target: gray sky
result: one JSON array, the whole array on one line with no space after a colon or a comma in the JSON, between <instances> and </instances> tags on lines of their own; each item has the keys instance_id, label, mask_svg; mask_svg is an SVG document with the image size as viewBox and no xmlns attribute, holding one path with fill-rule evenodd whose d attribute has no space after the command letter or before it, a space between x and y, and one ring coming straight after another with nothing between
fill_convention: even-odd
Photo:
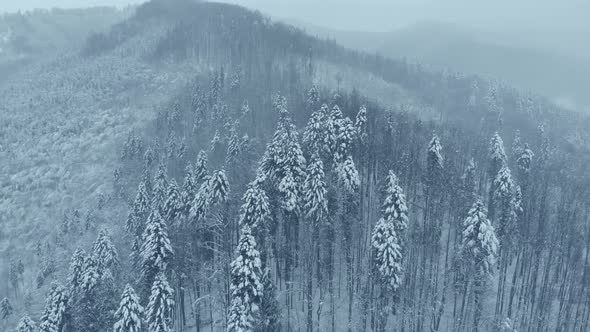
<instances>
[{"instance_id":1,"label":"gray sky","mask_svg":"<svg viewBox=\"0 0 590 332\"><path fill-rule=\"evenodd\" d=\"M590 30L590 1L585 0L412 0L221 0L227 2L240 4L280 18L301 20L311 24L338 29L370 31L388 31L417 21L430 20L438 20L485 29L493 30L497 28L517 27L521 30L562 30L581 29ZM65 7L83 7L100 5L119 6L142 2L141 0L0 0L0 12L11 12L36 8Z\"/></svg>"}]
</instances>

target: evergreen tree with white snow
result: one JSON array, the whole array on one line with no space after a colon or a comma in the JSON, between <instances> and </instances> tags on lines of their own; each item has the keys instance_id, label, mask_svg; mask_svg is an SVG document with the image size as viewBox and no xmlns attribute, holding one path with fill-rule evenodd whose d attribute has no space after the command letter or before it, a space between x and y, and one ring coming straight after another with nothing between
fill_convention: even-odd
<instances>
[{"instance_id":1,"label":"evergreen tree with white snow","mask_svg":"<svg viewBox=\"0 0 590 332\"><path fill-rule=\"evenodd\" d=\"M230 288L231 298L228 329L229 332L239 332L252 331L257 318L263 294L263 286L261 282L262 275L260 255L257 249L257 245L249 226L243 225L237 250L237 257L231 264L231 284Z\"/></svg>"},{"instance_id":2,"label":"evergreen tree with white snow","mask_svg":"<svg viewBox=\"0 0 590 332\"><path fill-rule=\"evenodd\" d=\"M131 285L127 284L124 290L119 307L115 313L115 317L116 321L113 328L115 332L142 332L142 323L144 310L140 303L139 299Z\"/></svg>"},{"instance_id":3,"label":"evergreen tree with white snow","mask_svg":"<svg viewBox=\"0 0 590 332\"><path fill-rule=\"evenodd\" d=\"M21 319L20 319L16 329L16 332L35 332L37 331L37 327L34 321L30 318L28 314L25 313Z\"/></svg>"},{"instance_id":4,"label":"evergreen tree with white snow","mask_svg":"<svg viewBox=\"0 0 590 332\"><path fill-rule=\"evenodd\" d=\"M145 314L148 332L172 332L172 311L174 307L174 291L170 286L164 273L159 273L155 278L151 288L151 292L148 303L145 310Z\"/></svg>"},{"instance_id":5,"label":"evergreen tree with white snow","mask_svg":"<svg viewBox=\"0 0 590 332\"><path fill-rule=\"evenodd\" d=\"M173 256L173 250L169 238L166 224L158 211L155 208L150 215L144 232L142 237L143 241L141 248L141 271L144 284L149 288L153 282L155 277L160 273L165 273L170 262Z\"/></svg>"},{"instance_id":6,"label":"evergreen tree with white snow","mask_svg":"<svg viewBox=\"0 0 590 332\"><path fill-rule=\"evenodd\" d=\"M68 299L68 291L62 286L60 284L54 283L51 288L46 298L46 304L40 319L39 332L57 332L61 331L64 324L65 313L67 309Z\"/></svg>"}]
</instances>

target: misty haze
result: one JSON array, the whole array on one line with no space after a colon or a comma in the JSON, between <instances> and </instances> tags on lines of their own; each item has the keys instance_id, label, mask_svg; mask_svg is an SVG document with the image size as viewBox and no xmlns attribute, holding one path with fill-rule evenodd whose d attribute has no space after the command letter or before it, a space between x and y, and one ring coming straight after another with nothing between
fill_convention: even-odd
<instances>
[{"instance_id":1,"label":"misty haze","mask_svg":"<svg viewBox=\"0 0 590 332\"><path fill-rule=\"evenodd\" d=\"M503 331L590 331L590 42L590 2L582 0L554 1L384 0L229 0L217 2L185 0L0 0L0 331L35 332L138 332Z\"/></svg>"}]
</instances>

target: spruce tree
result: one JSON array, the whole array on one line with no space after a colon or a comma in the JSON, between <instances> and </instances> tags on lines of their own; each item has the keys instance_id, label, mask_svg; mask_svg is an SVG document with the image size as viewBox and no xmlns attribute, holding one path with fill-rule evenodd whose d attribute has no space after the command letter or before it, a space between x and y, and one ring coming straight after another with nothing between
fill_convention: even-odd
<instances>
[{"instance_id":1,"label":"spruce tree","mask_svg":"<svg viewBox=\"0 0 590 332\"><path fill-rule=\"evenodd\" d=\"M498 242L494 228L487 217L487 212L481 200L477 199L468 213L468 215L463 224L461 252L474 269L474 272L478 275L491 275L493 272L493 267L495 263L499 242Z\"/></svg>"},{"instance_id":2,"label":"spruce tree","mask_svg":"<svg viewBox=\"0 0 590 332\"><path fill-rule=\"evenodd\" d=\"M164 273L159 273L155 278L151 289L151 293L149 297L149 301L146 307L145 313L148 332L172 332L172 312L174 305L173 295L174 291L170 286Z\"/></svg>"},{"instance_id":3,"label":"spruce tree","mask_svg":"<svg viewBox=\"0 0 590 332\"><path fill-rule=\"evenodd\" d=\"M348 155L343 161L336 163L336 172L339 181L348 193L353 193L357 191L360 185L360 181L358 172L351 155Z\"/></svg>"},{"instance_id":4,"label":"spruce tree","mask_svg":"<svg viewBox=\"0 0 590 332\"><path fill-rule=\"evenodd\" d=\"M517 230L514 218L516 215L516 211L514 198L516 187L513 182L510 170L506 165L499 171L494 183L495 191L493 197L498 219L498 229L497 233L503 246L510 247L511 240L514 236L514 232Z\"/></svg>"},{"instance_id":5,"label":"spruce tree","mask_svg":"<svg viewBox=\"0 0 590 332\"><path fill-rule=\"evenodd\" d=\"M402 188L398 185L398 179L391 169L386 179L385 194L384 202L382 207L383 211L383 217L386 221L394 224L395 230L400 235L408 228L408 217L407 215L408 211L406 203L406 198Z\"/></svg>"},{"instance_id":6,"label":"spruce tree","mask_svg":"<svg viewBox=\"0 0 590 332\"><path fill-rule=\"evenodd\" d=\"M25 313L21 319L20 319L16 329L16 332L35 332L37 331L37 327L34 321L30 318L28 314Z\"/></svg>"},{"instance_id":7,"label":"spruce tree","mask_svg":"<svg viewBox=\"0 0 590 332\"><path fill-rule=\"evenodd\" d=\"M256 247L257 245L249 226L245 225L242 229L239 242L237 249L237 257L231 264L231 284L230 288L231 298L229 317L228 331L232 332L251 331L256 322L263 294L263 286L261 282L262 276L260 254Z\"/></svg>"},{"instance_id":8,"label":"spruce tree","mask_svg":"<svg viewBox=\"0 0 590 332\"><path fill-rule=\"evenodd\" d=\"M394 291L401 285L403 275L402 262L403 257L402 252L403 234L407 227L408 222L406 200L402 190L397 183L397 178L391 169L386 180L385 193L385 199L383 205L383 217L376 223L371 239L376 267L382 280L387 287Z\"/></svg>"},{"instance_id":9,"label":"spruce tree","mask_svg":"<svg viewBox=\"0 0 590 332\"><path fill-rule=\"evenodd\" d=\"M172 226L179 222L179 218L181 217L183 209L183 204L181 194L179 190L175 179L172 179L169 184L167 191L166 199L163 208L162 215L166 221L167 225Z\"/></svg>"},{"instance_id":10,"label":"spruce tree","mask_svg":"<svg viewBox=\"0 0 590 332\"><path fill-rule=\"evenodd\" d=\"M208 203L211 205L216 205L225 202L228 197L229 191L229 185L225 171L226 170L222 170L214 171L210 178L208 180Z\"/></svg>"},{"instance_id":11,"label":"spruce tree","mask_svg":"<svg viewBox=\"0 0 590 332\"><path fill-rule=\"evenodd\" d=\"M393 290L396 290L401 284L403 271L401 264L402 259L401 248L401 242L395 230L394 224L390 221L381 218L374 228L371 240L375 255L374 257L377 270L384 284Z\"/></svg>"},{"instance_id":12,"label":"spruce tree","mask_svg":"<svg viewBox=\"0 0 590 332\"><path fill-rule=\"evenodd\" d=\"M82 248L78 248L73 255L70 263L68 280L70 289L72 292L76 292L81 284L82 280L82 275L84 271L84 264L87 257L86 253Z\"/></svg>"},{"instance_id":13,"label":"spruce tree","mask_svg":"<svg viewBox=\"0 0 590 332\"><path fill-rule=\"evenodd\" d=\"M160 164L158 170L154 183L154 187L153 192L151 203L151 207L158 209L158 211L161 215L163 212L163 208L166 201L168 188L167 170L165 164Z\"/></svg>"},{"instance_id":14,"label":"spruce tree","mask_svg":"<svg viewBox=\"0 0 590 332\"><path fill-rule=\"evenodd\" d=\"M327 186L325 182L325 178L322 160L315 154L311 159L309 166L307 170L307 175L304 184L304 210L307 218L309 218L316 224L326 216L328 212L327 197Z\"/></svg>"},{"instance_id":15,"label":"spruce tree","mask_svg":"<svg viewBox=\"0 0 590 332\"><path fill-rule=\"evenodd\" d=\"M68 302L68 292L61 284L53 283L46 299L46 304L40 319L39 332L60 332L65 322L64 320Z\"/></svg>"},{"instance_id":16,"label":"spruce tree","mask_svg":"<svg viewBox=\"0 0 590 332\"><path fill-rule=\"evenodd\" d=\"M271 212L270 210L269 199L262 187L265 178L260 174L247 186L249 187L243 196L242 200L243 202L239 219L239 223L240 227L247 225L256 233L258 229L266 227L266 222L270 216Z\"/></svg>"},{"instance_id":17,"label":"spruce tree","mask_svg":"<svg viewBox=\"0 0 590 332\"><path fill-rule=\"evenodd\" d=\"M140 235L143 230L144 224L150 212L151 202L146 186L144 181L141 181L138 187L138 191L125 225L128 232L135 236Z\"/></svg>"},{"instance_id":18,"label":"spruce tree","mask_svg":"<svg viewBox=\"0 0 590 332\"><path fill-rule=\"evenodd\" d=\"M9 300L5 296L0 302L0 318L2 319L6 319L10 316L11 316L14 310Z\"/></svg>"},{"instance_id":19,"label":"spruce tree","mask_svg":"<svg viewBox=\"0 0 590 332\"><path fill-rule=\"evenodd\" d=\"M141 269L143 280L146 286L151 285L156 275L166 272L168 265L172 261L173 251L169 238L166 225L158 211L155 208L150 215L144 232L142 236L143 242L141 248Z\"/></svg>"},{"instance_id":20,"label":"spruce tree","mask_svg":"<svg viewBox=\"0 0 590 332\"><path fill-rule=\"evenodd\" d=\"M357 136L362 143L366 143L367 139L368 139L367 124L367 110L365 106L363 104L359 110L359 112L357 113L354 126L357 132Z\"/></svg>"},{"instance_id":21,"label":"spruce tree","mask_svg":"<svg viewBox=\"0 0 590 332\"><path fill-rule=\"evenodd\" d=\"M115 317L116 321L113 328L115 332L142 332L142 318L144 310L140 303L139 299L131 285L127 284L124 290L119 307L115 313Z\"/></svg>"},{"instance_id":22,"label":"spruce tree","mask_svg":"<svg viewBox=\"0 0 590 332\"><path fill-rule=\"evenodd\" d=\"M93 248L93 255L97 262L99 270L108 269L112 270L118 267L120 263L118 255L116 248L111 241L111 238L107 230L103 228L99 233L97 238L94 243Z\"/></svg>"}]
</instances>

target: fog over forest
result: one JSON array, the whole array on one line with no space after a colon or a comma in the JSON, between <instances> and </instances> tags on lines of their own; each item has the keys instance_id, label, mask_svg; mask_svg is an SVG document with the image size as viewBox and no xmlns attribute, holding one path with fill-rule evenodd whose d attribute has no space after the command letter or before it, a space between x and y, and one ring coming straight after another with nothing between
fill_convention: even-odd
<instances>
[{"instance_id":1,"label":"fog over forest","mask_svg":"<svg viewBox=\"0 0 590 332\"><path fill-rule=\"evenodd\" d=\"M590 2L584 1L350 0L231 0L216 2L193 0L0 0L0 331L37 332L85 332L466 331L590 331L590 73Z\"/></svg>"}]
</instances>

